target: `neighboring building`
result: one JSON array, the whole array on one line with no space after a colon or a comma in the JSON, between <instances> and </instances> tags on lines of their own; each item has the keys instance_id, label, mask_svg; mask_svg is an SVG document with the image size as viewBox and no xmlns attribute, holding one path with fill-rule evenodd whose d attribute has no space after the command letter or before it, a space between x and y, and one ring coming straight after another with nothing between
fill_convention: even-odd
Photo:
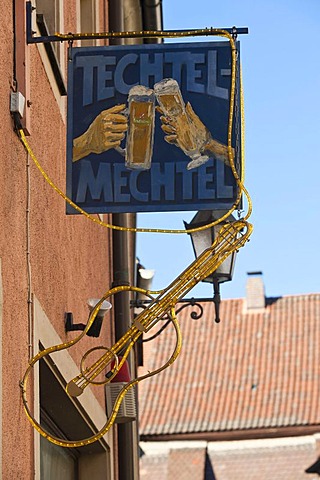
<instances>
[{"instance_id":1,"label":"neighboring building","mask_svg":"<svg viewBox=\"0 0 320 480\"><path fill-rule=\"evenodd\" d=\"M201 318L193 320L190 315L192 310L199 312L195 307L184 308L178 315L183 340L181 354L173 365L156 377L147 380L139 385L139 394L141 449L140 469L141 479L170 480L177 478L183 480L278 479L299 480L318 477L319 462L320 450L320 293L269 298L265 298L262 275L249 275L246 299L222 300L220 313L221 323L214 323L214 303L201 304L204 310ZM174 329L169 325L157 338L143 344L144 356L144 369L151 371L165 362L173 351L175 339Z\"/></svg>"},{"instance_id":2,"label":"neighboring building","mask_svg":"<svg viewBox=\"0 0 320 480\"><path fill-rule=\"evenodd\" d=\"M2 359L0 373L0 429L1 435L0 476L3 480L20 479L97 479L138 478L137 422L113 427L99 442L82 449L62 449L44 439L32 428L24 412L19 384L30 359L39 349L70 340L80 332L65 332L65 312L72 313L74 323L86 323L88 316L87 299L101 297L111 286L134 281L135 259L135 236L102 228L79 215L67 217L65 202L43 178L17 136L10 110L10 94L20 92L26 101L21 121L32 149L50 178L64 191L66 183L66 146L67 42L48 44L26 44L26 2L22 0L3 0L1 13L0 74L1 201L0 224L0 345ZM78 372L81 355L92 346L92 339L86 337L77 346L41 362L30 382L29 400L31 409L44 426L60 437L81 438L99 430L106 420L105 388L90 389L82 396L70 403L63 387ZM122 31L159 28L161 19L161 2L130 0L33 0L33 27L37 36L61 32ZM99 340L102 345L111 346L131 322L129 296L110 300L114 306L105 316ZM111 215L104 214L104 222L134 226L135 218L133 214ZM77 46L107 44L104 40L76 42ZM131 358L131 368L135 369L135 358Z\"/></svg>"}]
</instances>

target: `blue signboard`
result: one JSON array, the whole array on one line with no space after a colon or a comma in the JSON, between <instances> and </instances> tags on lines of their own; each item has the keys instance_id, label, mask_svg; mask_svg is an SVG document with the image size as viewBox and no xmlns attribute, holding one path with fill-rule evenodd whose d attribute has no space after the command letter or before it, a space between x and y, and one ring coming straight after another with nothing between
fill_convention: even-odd
<instances>
[{"instance_id":1,"label":"blue signboard","mask_svg":"<svg viewBox=\"0 0 320 480\"><path fill-rule=\"evenodd\" d=\"M230 102L231 72L231 54L229 42L213 42L193 43L72 48L68 74L67 182L67 193L72 200L89 213L171 211L229 209L237 197L237 186L228 162L227 147L227 137ZM240 133L234 129L240 128L240 109L235 109L232 145L235 149L235 163L240 169L241 160ZM67 206L68 213L77 213L72 207Z\"/></svg>"}]
</instances>

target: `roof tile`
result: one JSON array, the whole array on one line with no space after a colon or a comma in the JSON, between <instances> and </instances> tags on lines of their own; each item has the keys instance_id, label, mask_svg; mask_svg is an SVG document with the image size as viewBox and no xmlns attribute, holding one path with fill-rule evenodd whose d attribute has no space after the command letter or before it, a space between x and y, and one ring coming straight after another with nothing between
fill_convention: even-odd
<instances>
[{"instance_id":1,"label":"roof tile","mask_svg":"<svg viewBox=\"0 0 320 480\"><path fill-rule=\"evenodd\" d=\"M190 308L184 308L178 315L183 341L181 354L172 366L160 374L139 384L140 422L140 431L143 436L182 433L231 431L247 429L320 424L320 349L320 294L267 298L266 309L245 312L243 299L222 300L220 311L222 320L220 324L214 323L214 305L209 303L203 304L204 312L201 319L193 320L190 316ZM170 326L153 341L144 343L145 369L153 370L163 364L173 352L175 341L175 331Z\"/></svg>"}]
</instances>

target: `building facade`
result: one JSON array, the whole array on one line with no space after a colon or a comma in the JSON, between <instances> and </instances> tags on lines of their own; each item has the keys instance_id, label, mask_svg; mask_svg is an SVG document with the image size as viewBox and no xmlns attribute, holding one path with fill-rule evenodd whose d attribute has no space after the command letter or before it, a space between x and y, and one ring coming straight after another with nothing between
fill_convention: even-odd
<instances>
[{"instance_id":1,"label":"building facade","mask_svg":"<svg viewBox=\"0 0 320 480\"><path fill-rule=\"evenodd\" d=\"M49 442L33 429L24 412L19 385L30 360L40 350L72 340L80 331L66 331L66 318L75 324L85 324L89 315L88 300L101 298L112 286L134 283L135 257L135 236L126 232L116 232L100 226L80 215L66 215L66 202L44 177L17 135L17 129L22 128L33 153L54 184L65 192L66 178L67 71L69 44L64 42L30 44L26 42L26 2L5 0L0 21L3 40L0 45L1 165L2 186L0 190L1 208L0 258L1 394L1 436L0 477L4 479L97 479L138 478L137 422L115 426L97 442L84 448L63 448ZM92 337L86 336L72 348L46 357L35 365L28 384L28 405L37 421L59 438L77 439L89 436L100 430L106 421L105 387L88 388L82 396L71 402L64 389L69 380L79 373L79 363L84 353L94 345ZM61 32L99 32L143 29L155 21L153 28L157 28L161 19L161 6L155 7L158 2L86 0L33 0L32 5L32 36L46 36ZM128 294L110 300L112 308L106 312L98 339L99 345L111 346L132 322ZM106 223L135 227L135 216L103 214L95 217ZM101 45L108 44L107 40L76 41L74 46ZM135 370L135 358L132 354L131 369Z\"/></svg>"},{"instance_id":2,"label":"building facade","mask_svg":"<svg viewBox=\"0 0 320 480\"><path fill-rule=\"evenodd\" d=\"M301 480L311 478L318 479L320 448L319 341L320 293L267 298L261 275L249 275L246 298L225 300L221 303L220 324L214 323L214 302L203 304L203 316L196 306L182 309L177 315L182 331L183 347L177 363L156 378L141 384L139 391L141 447L141 479L153 478L157 480L175 479L180 468L179 478L184 480L277 479ZM174 348L175 338L173 329L168 327L159 336L144 344L144 369L152 371L167 360ZM189 315L192 311L196 314L194 319Z\"/></svg>"}]
</instances>

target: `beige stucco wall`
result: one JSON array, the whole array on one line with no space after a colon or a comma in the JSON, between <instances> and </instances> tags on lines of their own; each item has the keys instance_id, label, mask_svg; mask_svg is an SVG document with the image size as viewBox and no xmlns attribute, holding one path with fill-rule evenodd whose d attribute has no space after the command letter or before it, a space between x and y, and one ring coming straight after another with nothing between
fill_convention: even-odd
<instances>
[{"instance_id":1,"label":"beige stucco wall","mask_svg":"<svg viewBox=\"0 0 320 480\"><path fill-rule=\"evenodd\" d=\"M64 312L72 312L76 323L85 322L88 315L86 302L89 297L99 297L110 287L111 241L110 231L94 224L80 216L65 216L65 202L45 181L27 154L14 131L9 109L10 86L13 80L13 48L12 1L3 0L0 21L2 40L0 44L0 206L0 256L2 263L3 305L2 346L2 390L3 394L2 447L2 480L20 479L25 480L34 478L33 430L24 414L20 395L19 382L27 366L32 326L28 305L28 259L31 267L31 292L35 294L58 336L63 340L73 337L74 333L64 334ZM65 119L63 115L63 100L58 104L42 62L38 46L31 44L28 48L30 56L30 105L31 134L28 138L34 152L48 174L61 189L65 190L65 150L66 138ZM75 2L65 2L66 31L75 30L74 10ZM110 323L105 325L99 343L110 345L111 341ZM83 352L93 342L87 337L80 347ZM29 167L30 209L27 213L28 197L27 171ZM102 388L96 395L100 404L104 406L104 396ZM80 352L70 352L75 361L79 360ZM105 23L101 1L100 21ZM24 43L24 37L20 35L20 41Z\"/></svg>"}]
</instances>

